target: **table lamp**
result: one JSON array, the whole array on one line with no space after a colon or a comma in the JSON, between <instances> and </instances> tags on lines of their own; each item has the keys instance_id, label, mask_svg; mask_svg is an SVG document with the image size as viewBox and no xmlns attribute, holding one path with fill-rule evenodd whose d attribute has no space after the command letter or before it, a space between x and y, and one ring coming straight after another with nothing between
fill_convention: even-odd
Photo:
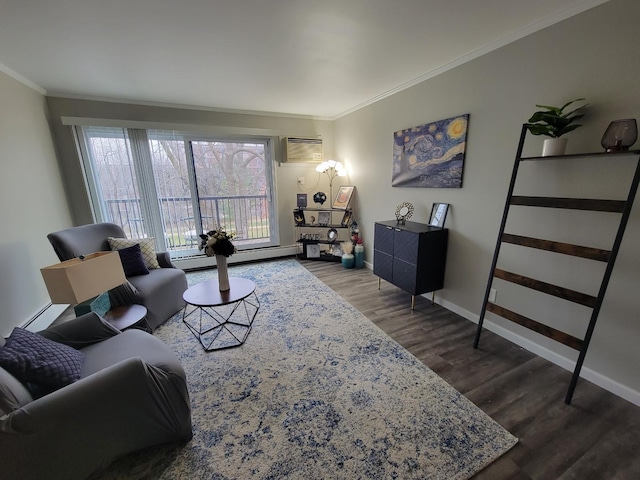
<instances>
[{"instance_id":1,"label":"table lamp","mask_svg":"<svg viewBox=\"0 0 640 480\"><path fill-rule=\"evenodd\" d=\"M102 316L110 309L108 291L127 282L118 252L98 252L61 262L57 264L42 268L41 273L53 304L66 304L75 305L74 309L77 316L92 311Z\"/></svg>"}]
</instances>

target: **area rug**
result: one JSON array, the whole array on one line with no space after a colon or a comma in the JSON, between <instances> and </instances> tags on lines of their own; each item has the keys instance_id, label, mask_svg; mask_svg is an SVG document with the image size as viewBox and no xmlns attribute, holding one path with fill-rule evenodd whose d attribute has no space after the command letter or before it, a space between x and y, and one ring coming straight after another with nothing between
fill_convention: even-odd
<instances>
[{"instance_id":1,"label":"area rug","mask_svg":"<svg viewBox=\"0 0 640 480\"><path fill-rule=\"evenodd\" d=\"M231 349L206 353L178 315L156 330L155 335L171 346L181 360L187 374L191 400L194 437L190 443L149 448L117 460L97 478L106 479L445 479L467 479L511 448L518 440L404 349L293 259L229 267L229 275L254 280L261 306L245 345ZM216 276L215 270L187 274L191 285Z\"/></svg>"}]
</instances>

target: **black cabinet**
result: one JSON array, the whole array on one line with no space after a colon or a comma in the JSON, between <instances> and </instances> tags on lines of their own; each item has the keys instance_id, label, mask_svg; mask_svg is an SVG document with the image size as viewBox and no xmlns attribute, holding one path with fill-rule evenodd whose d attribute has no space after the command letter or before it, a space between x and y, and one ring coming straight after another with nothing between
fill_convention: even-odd
<instances>
[{"instance_id":1,"label":"black cabinet","mask_svg":"<svg viewBox=\"0 0 640 480\"><path fill-rule=\"evenodd\" d=\"M448 229L408 221L403 226L393 220L375 222L374 239L374 274L408 292L413 296L437 290L443 288L448 238Z\"/></svg>"}]
</instances>

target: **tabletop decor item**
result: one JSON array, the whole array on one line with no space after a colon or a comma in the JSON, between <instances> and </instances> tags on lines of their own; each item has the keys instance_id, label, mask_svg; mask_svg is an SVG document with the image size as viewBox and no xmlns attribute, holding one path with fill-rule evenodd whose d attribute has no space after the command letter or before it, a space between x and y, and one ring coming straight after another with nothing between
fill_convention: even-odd
<instances>
[{"instance_id":1,"label":"tabletop decor item","mask_svg":"<svg viewBox=\"0 0 640 480\"><path fill-rule=\"evenodd\" d=\"M536 112L530 117L526 126L530 133L534 135L542 135L550 137L544 141L542 156L546 156L563 155L566 149L567 139L561 137L583 125L574 123L585 115L581 111L590 104L585 104L568 112L564 112L565 109L576 102L584 101L584 98L579 98L574 100L570 101L559 107L543 105L536 105L536 107L544 109Z\"/></svg>"},{"instance_id":2,"label":"tabletop decor item","mask_svg":"<svg viewBox=\"0 0 640 480\"><path fill-rule=\"evenodd\" d=\"M321 225L327 225L330 223L331 219L331 212L327 211L322 211L318 213L318 224Z\"/></svg>"},{"instance_id":3,"label":"tabletop decor item","mask_svg":"<svg viewBox=\"0 0 640 480\"><path fill-rule=\"evenodd\" d=\"M321 205L325 202L327 197L325 193L323 192L316 192L313 196L313 198L314 202L319 204Z\"/></svg>"},{"instance_id":4,"label":"tabletop decor item","mask_svg":"<svg viewBox=\"0 0 640 480\"><path fill-rule=\"evenodd\" d=\"M200 234L201 240L200 249L204 251L207 256L215 256L218 273L219 291L228 291L230 288L228 272L227 258L237 251L232 242L233 234L230 234L223 230L212 230L204 234Z\"/></svg>"},{"instance_id":5,"label":"tabletop decor item","mask_svg":"<svg viewBox=\"0 0 640 480\"><path fill-rule=\"evenodd\" d=\"M354 267L353 245L351 241L346 242L341 242L342 251L344 252L341 258L341 262L344 268L350 269Z\"/></svg>"},{"instance_id":6,"label":"tabletop decor item","mask_svg":"<svg viewBox=\"0 0 640 480\"><path fill-rule=\"evenodd\" d=\"M602 138L601 144L607 153L616 152L628 151L631 146L637 141L637 124L634 118L611 121Z\"/></svg>"},{"instance_id":7,"label":"tabletop decor item","mask_svg":"<svg viewBox=\"0 0 640 480\"><path fill-rule=\"evenodd\" d=\"M407 202L403 202L397 206L395 214L398 224L404 225L408 219L412 216L414 211L414 207L411 203Z\"/></svg>"},{"instance_id":8,"label":"tabletop decor item","mask_svg":"<svg viewBox=\"0 0 640 480\"><path fill-rule=\"evenodd\" d=\"M355 268L359 269L364 267L364 246L361 239L359 239L359 243L356 244L354 248L354 264Z\"/></svg>"}]
</instances>

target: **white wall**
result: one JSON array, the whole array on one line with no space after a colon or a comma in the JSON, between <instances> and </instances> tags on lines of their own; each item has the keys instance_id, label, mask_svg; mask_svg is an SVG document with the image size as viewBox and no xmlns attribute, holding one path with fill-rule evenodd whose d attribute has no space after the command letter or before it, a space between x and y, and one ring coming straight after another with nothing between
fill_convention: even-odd
<instances>
[{"instance_id":1,"label":"white wall","mask_svg":"<svg viewBox=\"0 0 640 480\"><path fill-rule=\"evenodd\" d=\"M365 240L367 261L372 261L373 229L374 221L393 219L396 206L405 200L415 204L414 221L427 222L432 202L448 202L452 205L447 222L450 233L445 289L439 292L441 303L476 321L479 314L522 124L540 103L558 105L578 97L586 97L592 105L583 127L569 135L568 153L601 151L600 138L610 120L640 116L640 38L636 32L640 21L640 3L634 0L615 0L523 39L337 120L334 128L337 159L352 166L352 181L360 191L361 227ZM635 297L640 289L640 206L636 203L583 370L589 378L636 402L640 402L640 380L636 367L640 362L640 308ZM467 148L462 189L391 188L392 135L394 131L470 112ZM530 165L529 177L541 181L543 190L534 190L532 181L520 184L525 192L565 196L619 197L630 180L631 170L620 162L606 163L602 160ZM551 220L529 209L522 212L524 220L510 226L526 235L534 224L546 225L542 237L604 248L611 245L611 220L606 213L587 218L580 214L551 212ZM597 294L602 268L570 261L555 273L556 260L544 263L539 253L529 251L524 259L514 251L506 257L507 266L519 260L533 276ZM505 336L517 335L522 344L567 367L578 357L575 352L494 316L490 316ZM542 294L533 302L531 317L553 322L577 333L585 327L574 319L586 313L567 310ZM499 304L523 304L522 294L501 283L497 285ZM541 150L541 137L530 137L526 152L533 154Z\"/></svg>"},{"instance_id":2,"label":"white wall","mask_svg":"<svg viewBox=\"0 0 640 480\"><path fill-rule=\"evenodd\" d=\"M0 320L0 335L7 336L14 326L24 323L46 306L50 301L39 271L43 267L57 262L57 258L45 235L52 231L69 226L71 222L64 194L51 135L46 116L46 103L42 95L0 72L0 164L2 168L0 179L0 223L3 232L0 238Z\"/></svg>"}]
</instances>

